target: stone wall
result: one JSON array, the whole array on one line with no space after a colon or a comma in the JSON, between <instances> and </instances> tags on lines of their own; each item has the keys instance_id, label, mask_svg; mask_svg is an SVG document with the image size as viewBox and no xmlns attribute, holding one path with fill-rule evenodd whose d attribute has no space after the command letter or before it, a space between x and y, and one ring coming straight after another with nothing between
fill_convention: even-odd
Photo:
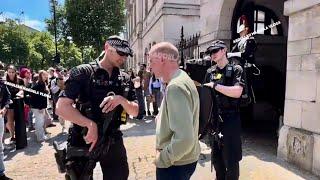
<instances>
[{"instance_id":1,"label":"stone wall","mask_svg":"<svg viewBox=\"0 0 320 180\"><path fill-rule=\"evenodd\" d=\"M280 132L278 151L278 157L283 158L297 165L318 175L320 175L320 113L320 30L320 0L301 1L299 0L289 0L285 2L285 7L284 11L285 15L289 16L288 45L287 52L287 69L286 94L284 120L284 125Z\"/></svg>"},{"instance_id":2,"label":"stone wall","mask_svg":"<svg viewBox=\"0 0 320 180\"><path fill-rule=\"evenodd\" d=\"M179 42L181 26L185 26L185 38L200 31L199 19L200 17L200 0L158 0L153 3L153 0L126 0L127 11L127 29L129 29L128 38L134 51L134 57L129 59L127 67L132 67L135 62L138 63L146 62L145 55L146 51L150 49L150 45L163 41L168 41L174 43ZM148 1L148 10L145 9L146 1ZM132 17L136 14L136 18ZM136 24L134 21L136 19ZM129 25L133 23L133 25Z\"/></svg>"}]
</instances>

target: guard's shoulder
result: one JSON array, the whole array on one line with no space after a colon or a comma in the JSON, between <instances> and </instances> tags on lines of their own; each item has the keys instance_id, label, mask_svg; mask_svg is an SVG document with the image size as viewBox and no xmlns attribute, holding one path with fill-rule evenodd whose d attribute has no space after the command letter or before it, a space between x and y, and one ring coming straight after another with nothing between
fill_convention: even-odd
<instances>
[{"instance_id":1,"label":"guard's shoulder","mask_svg":"<svg viewBox=\"0 0 320 180\"><path fill-rule=\"evenodd\" d=\"M247 39L247 43L255 43L255 38L252 36L251 36Z\"/></svg>"},{"instance_id":2,"label":"guard's shoulder","mask_svg":"<svg viewBox=\"0 0 320 180\"><path fill-rule=\"evenodd\" d=\"M237 71L242 72L243 70L242 66L239 64L234 64L233 67L233 71Z\"/></svg>"},{"instance_id":3,"label":"guard's shoulder","mask_svg":"<svg viewBox=\"0 0 320 180\"><path fill-rule=\"evenodd\" d=\"M211 73L215 71L216 71L217 67L217 65L215 65L211 66L208 70L207 68L207 73Z\"/></svg>"},{"instance_id":4,"label":"guard's shoulder","mask_svg":"<svg viewBox=\"0 0 320 180\"><path fill-rule=\"evenodd\" d=\"M81 64L83 65L79 65L71 69L70 74L70 78L79 79L83 79L90 76L93 71L93 69L91 65L89 64Z\"/></svg>"},{"instance_id":5,"label":"guard's shoulder","mask_svg":"<svg viewBox=\"0 0 320 180\"><path fill-rule=\"evenodd\" d=\"M236 56L234 56L229 58L228 57L229 64L231 64L233 66L237 65L241 65L241 58Z\"/></svg>"}]
</instances>

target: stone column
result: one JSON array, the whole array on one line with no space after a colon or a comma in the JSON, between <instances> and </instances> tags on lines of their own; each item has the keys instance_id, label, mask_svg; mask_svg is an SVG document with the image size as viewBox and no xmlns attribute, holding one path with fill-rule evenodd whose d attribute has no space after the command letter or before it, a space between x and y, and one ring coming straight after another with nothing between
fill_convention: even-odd
<instances>
[{"instance_id":1,"label":"stone column","mask_svg":"<svg viewBox=\"0 0 320 180\"><path fill-rule=\"evenodd\" d=\"M318 175L320 175L320 87L320 10L320 0L300 1L302 0L287 0L284 5L284 14L289 17L288 43L287 54L287 67L286 90L284 121L284 125L281 129L278 144L278 157L282 158Z\"/></svg>"}]
</instances>

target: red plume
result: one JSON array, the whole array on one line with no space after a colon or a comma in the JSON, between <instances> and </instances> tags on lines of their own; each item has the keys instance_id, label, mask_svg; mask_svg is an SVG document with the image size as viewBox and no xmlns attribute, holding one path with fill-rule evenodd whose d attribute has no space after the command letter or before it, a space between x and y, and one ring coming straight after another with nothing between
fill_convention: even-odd
<instances>
[{"instance_id":1,"label":"red plume","mask_svg":"<svg viewBox=\"0 0 320 180\"><path fill-rule=\"evenodd\" d=\"M243 24L246 26L244 27L249 27L248 22L248 20L246 16L244 15L243 14L240 18L240 25Z\"/></svg>"}]
</instances>

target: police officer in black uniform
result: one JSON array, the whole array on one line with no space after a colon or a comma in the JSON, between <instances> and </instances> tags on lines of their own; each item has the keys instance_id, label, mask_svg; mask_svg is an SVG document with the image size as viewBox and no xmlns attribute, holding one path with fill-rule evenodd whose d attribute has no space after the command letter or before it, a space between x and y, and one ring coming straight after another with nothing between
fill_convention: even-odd
<instances>
[{"instance_id":1,"label":"police officer in black uniform","mask_svg":"<svg viewBox=\"0 0 320 180\"><path fill-rule=\"evenodd\" d=\"M126 93L127 89L123 85L123 80L119 69L129 55L132 56L132 51L127 41L118 36L111 36L106 41L104 48L104 54L101 60L88 64L79 65L71 70L70 76L65 85L65 89L60 95L56 109L57 114L67 120L71 121L74 126L69 130L70 136L67 145L79 147L87 145L90 152L96 145L98 139L101 135L106 118L103 118L105 114L115 111L115 118L110 123L107 129L107 135L111 137L112 141L108 153L104 153L99 160L103 174L103 179L111 179L124 180L128 178L129 171L128 166L126 152L123 142L122 134L119 128L122 123L123 112L133 116L138 116L138 106L134 92L130 90ZM83 127L87 128L87 133L83 136ZM127 98L123 97L125 93L128 94ZM76 109L72 106L76 102Z\"/></svg>"},{"instance_id":2,"label":"police officer in black uniform","mask_svg":"<svg viewBox=\"0 0 320 180\"><path fill-rule=\"evenodd\" d=\"M241 139L240 135L241 127L239 107L239 99L241 96L245 82L243 78L243 70L241 66L230 62L226 57L227 49L226 45L223 41L217 40L212 43L207 49L207 54L211 55L211 60L217 63L207 70L207 72L204 85L211 87L216 91L216 95L218 107L218 112L222 119L220 139L215 139L212 144L212 160L216 173L216 180L235 180L239 178L239 162L242 158L242 154Z\"/></svg>"}]
</instances>

